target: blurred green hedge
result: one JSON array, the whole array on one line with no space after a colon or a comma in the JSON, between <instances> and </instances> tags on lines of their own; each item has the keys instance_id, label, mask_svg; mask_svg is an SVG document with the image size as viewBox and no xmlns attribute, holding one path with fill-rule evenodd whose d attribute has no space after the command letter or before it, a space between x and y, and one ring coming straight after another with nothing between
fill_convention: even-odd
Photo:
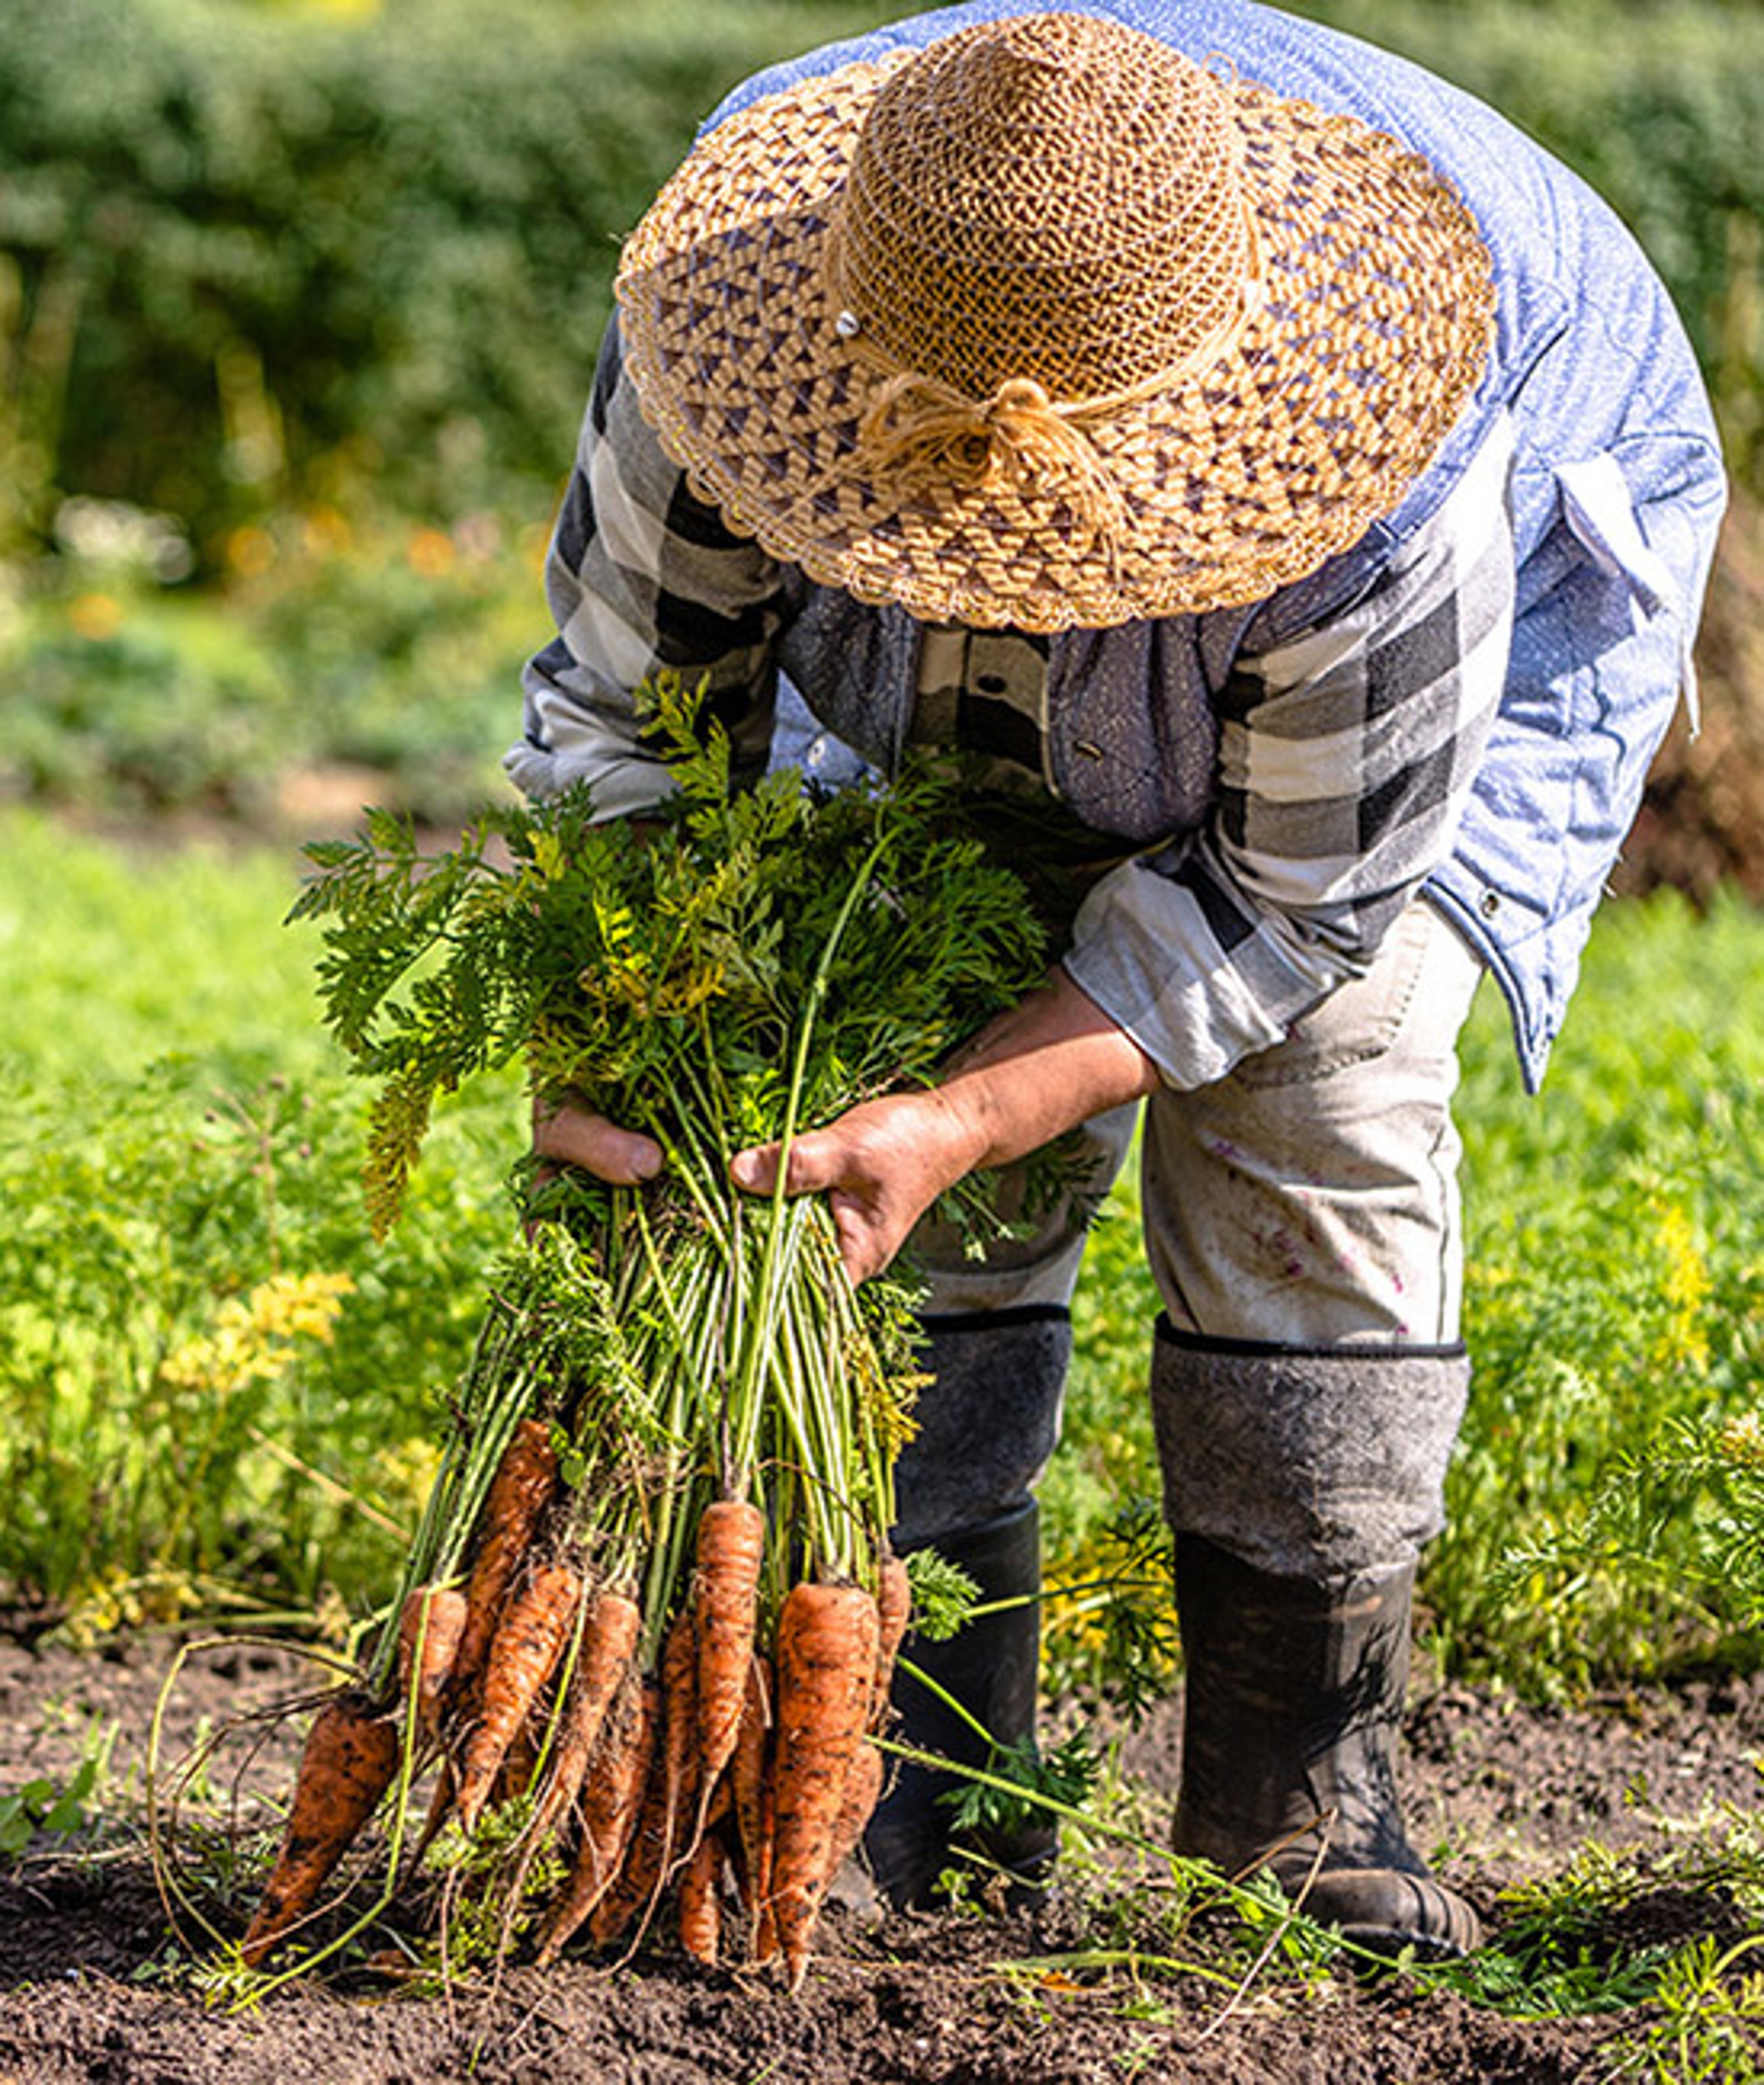
<instances>
[{"instance_id":1,"label":"blurred green hedge","mask_svg":"<svg viewBox=\"0 0 1764 2085\"><path fill-rule=\"evenodd\" d=\"M723 89L761 62L902 11L844 0L6 0L0 46L0 551L40 537L61 497L90 494L176 515L208 554L225 531L290 499L376 500L443 520L555 485L570 453L617 245ZM1437 0L1318 0L1312 11L1408 53L1494 100L1582 170L1625 214L1673 284L1717 387L1734 465L1764 478L1764 295L1758 289L1764 206L1764 16L1753 0L1444 6Z\"/></svg>"},{"instance_id":2,"label":"blurred green hedge","mask_svg":"<svg viewBox=\"0 0 1764 2085\"><path fill-rule=\"evenodd\" d=\"M880 8L751 5L751 0L656 0L642 8L589 0L388 0L379 8L267 6L248 0L6 0L0 35L0 501L11 499L13 529L40 527L51 492L97 495L176 514L202 540L282 500L373 491L397 506L452 516L492 501L524 473L553 482L566 464L591 373L618 240L689 142L695 124L727 86L772 55L877 18Z\"/></svg>"}]
</instances>

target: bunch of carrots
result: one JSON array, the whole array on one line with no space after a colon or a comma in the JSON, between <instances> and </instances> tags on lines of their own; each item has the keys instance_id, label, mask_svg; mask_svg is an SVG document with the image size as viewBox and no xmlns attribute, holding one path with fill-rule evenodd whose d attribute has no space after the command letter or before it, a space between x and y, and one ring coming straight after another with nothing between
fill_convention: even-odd
<instances>
[{"instance_id":1,"label":"bunch of carrots","mask_svg":"<svg viewBox=\"0 0 1764 2085\"><path fill-rule=\"evenodd\" d=\"M626 1944L671 1902L684 1946L707 1962L719 1959L724 1896L744 1909L748 1960L782 1959L793 1987L806 1968L821 1896L839 1863L854 1847L883 1782L880 1732L910 1601L905 1567L878 1544L867 1582L842 1573L783 1583L787 1569L767 1570L773 1532L757 1498L715 1494L634 1399L634 1381L602 1346L599 1378L578 1374L585 1327L616 1347L609 1306L567 1230L544 1230L508 1268L468 1383L477 1424L460 1426L398 1603L361 1686L334 1696L314 1718L281 1854L242 1946L246 1965L257 1967L312 1909L338 1861L409 1764L438 1771L418 1854L448 1824L465 1844L484 1830L494 1857L471 1874L503 1935L528 1937L545 1963L584 1930L597 1947ZM488 1464L480 1510L469 1522L455 1514Z\"/></svg>"},{"instance_id":2,"label":"bunch of carrots","mask_svg":"<svg viewBox=\"0 0 1764 2085\"><path fill-rule=\"evenodd\" d=\"M866 792L816 797L791 773L740 778L690 690L665 680L649 691L651 730L678 792L642 829L598 822L583 794L493 814L452 852L424 858L400 822L374 816L362 839L309 849L319 868L295 911L326 922L321 986L331 1026L379 1086L368 1144L368 1202L379 1225L392 1221L436 1098L483 1065L521 1057L538 1094L571 1096L659 1141L668 1166L646 1188L614 1188L578 1175L522 1183L523 1241L496 1269L434 1488L360 1683L325 1702L313 1722L278 1858L242 1946L253 1968L303 1928L349 1847L384 1808L393 1868L429 1887L438 1930L487 1932L549 1963L568 1945L633 1948L667 1908L688 1951L719 1960L724 1914L739 1913L748 1961L779 1960L792 1989L806 1972L823 1896L882 1791L889 1684L912 1604L905 1568L888 1550L893 1471L917 1386L910 1289L889 1276L852 1289L820 1199L741 1196L727 1178L735 1150L796 1134L891 1086L932 1080L947 1050L1040 976L1041 937L1016 879L949 830L948 785L920 774ZM421 1830L405 1828L422 1777L432 1786Z\"/></svg>"}]
</instances>

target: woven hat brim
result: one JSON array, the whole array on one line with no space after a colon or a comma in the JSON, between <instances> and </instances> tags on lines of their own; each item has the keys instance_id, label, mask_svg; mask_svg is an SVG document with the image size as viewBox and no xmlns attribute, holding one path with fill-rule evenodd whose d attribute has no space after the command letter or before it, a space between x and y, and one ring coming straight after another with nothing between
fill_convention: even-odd
<instances>
[{"instance_id":1,"label":"woven hat brim","mask_svg":"<svg viewBox=\"0 0 1764 2085\"><path fill-rule=\"evenodd\" d=\"M1106 545L1054 484L904 485L864 465L858 430L880 376L859 343L842 337L824 250L863 117L890 67L861 62L802 82L731 115L700 142L658 197L624 249L617 287L627 367L664 448L733 528L820 581L929 621L1048 632L1244 605L1310 573L1396 507L1443 440L1479 381L1492 334L1494 299L1490 256L1467 207L1430 163L1385 133L1239 80L1224 83L1241 127L1245 172L1265 255L1265 295L1232 350L1214 365L1084 422L1097 456L1122 495L1125 524Z\"/></svg>"}]
</instances>

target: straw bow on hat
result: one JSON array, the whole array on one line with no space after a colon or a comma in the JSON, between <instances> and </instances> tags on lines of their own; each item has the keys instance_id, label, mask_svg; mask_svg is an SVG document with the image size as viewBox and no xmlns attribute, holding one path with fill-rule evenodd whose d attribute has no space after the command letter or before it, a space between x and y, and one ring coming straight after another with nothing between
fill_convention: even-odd
<instances>
[{"instance_id":1,"label":"straw bow on hat","mask_svg":"<svg viewBox=\"0 0 1764 2085\"><path fill-rule=\"evenodd\" d=\"M927 619L1046 631L1244 605L1308 573L1394 507L1442 440L1479 379L1493 323L1490 259L1466 208L1432 167L1387 134L1202 67L1156 39L1086 13L1041 13L978 23L893 63L856 62L803 81L727 117L696 146L625 247L617 285L627 367L664 447L732 526L821 581Z\"/></svg>"}]
</instances>

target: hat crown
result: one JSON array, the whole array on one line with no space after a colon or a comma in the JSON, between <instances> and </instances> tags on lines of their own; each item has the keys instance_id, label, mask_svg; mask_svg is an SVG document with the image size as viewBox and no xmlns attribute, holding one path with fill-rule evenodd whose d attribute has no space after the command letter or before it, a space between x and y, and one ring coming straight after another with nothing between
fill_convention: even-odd
<instances>
[{"instance_id":1,"label":"hat crown","mask_svg":"<svg viewBox=\"0 0 1764 2085\"><path fill-rule=\"evenodd\" d=\"M897 366L982 399L1011 379L1032 378L1059 400L1081 400L1125 390L1215 356L1228 346L1259 265L1229 93L1207 70L1155 39L1091 15L1024 15L973 26L917 53L884 83L860 130L833 245L837 297L858 316L864 338Z\"/></svg>"}]
</instances>

